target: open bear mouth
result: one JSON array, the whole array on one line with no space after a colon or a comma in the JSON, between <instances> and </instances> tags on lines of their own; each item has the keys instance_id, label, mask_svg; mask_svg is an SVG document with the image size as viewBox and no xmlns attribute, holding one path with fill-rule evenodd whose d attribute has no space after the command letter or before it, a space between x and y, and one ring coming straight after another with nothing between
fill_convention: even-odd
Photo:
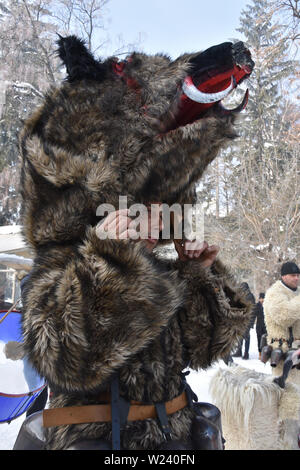
<instances>
[{"instance_id":1,"label":"open bear mouth","mask_svg":"<svg viewBox=\"0 0 300 470\"><path fill-rule=\"evenodd\" d=\"M212 47L201 53L194 55L190 60L190 73L183 81L168 111L158 119L149 117L158 127L161 134L167 133L178 128L191 124L202 117L208 109L218 103L220 114L238 113L244 109L248 101L248 90L247 90L241 103L234 109L228 110L222 105L221 101L229 95L244 79L249 77L253 69L254 65L250 52L242 42L233 43L227 42L222 44ZM126 75L126 62L114 63L114 72L126 82L127 86L138 91L139 87L135 80Z\"/></svg>"},{"instance_id":2,"label":"open bear mouth","mask_svg":"<svg viewBox=\"0 0 300 470\"><path fill-rule=\"evenodd\" d=\"M218 103L220 114L239 113L246 107L248 100L248 90L246 91L242 101L235 109L227 110L221 103L243 80L250 76L254 66L249 50L246 48L242 42L234 43L224 43L218 46L214 46L203 52L195 56L191 61L191 73L184 80L178 94L166 115L161 118L161 132L166 133L179 127L185 126L194 122L202 117L208 109Z\"/></svg>"}]
</instances>

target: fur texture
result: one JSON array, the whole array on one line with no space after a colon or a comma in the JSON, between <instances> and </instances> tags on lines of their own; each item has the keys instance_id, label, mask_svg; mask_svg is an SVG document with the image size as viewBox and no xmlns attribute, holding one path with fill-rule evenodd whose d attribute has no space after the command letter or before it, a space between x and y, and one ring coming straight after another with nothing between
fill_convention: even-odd
<instances>
[{"instance_id":1,"label":"fur texture","mask_svg":"<svg viewBox=\"0 0 300 470\"><path fill-rule=\"evenodd\" d=\"M289 327L292 327L294 340L293 347L297 349L300 345L300 297L299 293L293 291L287 287L279 280L278 280L267 290L264 302L265 321L268 335L268 343L270 344L272 339L283 339L287 341L289 338ZM288 377L287 381L297 383L300 387L300 371L297 369L292 369ZM283 364L283 360L278 366L272 369L273 375L279 376L282 374ZM286 342L283 342L282 347L283 352L287 352L289 348ZM276 341L272 343L273 348L279 347L279 342Z\"/></svg>"},{"instance_id":2,"label":"fur texture","mask_svg":"<svg viewBox=\"0 0 300 470\"><path fill-rule=\"evenodd\" d=\"M68 81L59 88L49 92L42 107L27 121L21 136L21 149L24 162L21 185L24 204L24 232L26 239L34 249L50 242L74 242L83 239L87 225L96 223L96 210L99 205L108 202L118 208L118 197L127 195L128 204L159 201L169 204L177 203L186 204L195 202L195 183L199 181L206 167L216 156L220 148L231 141L237 135L233 128L234 114L220 115L213 110L206 113L205 118L165 133L160 129L168 119L181 82L192 68L190 61L195 55L186 55L172 62L165 56L148 56L144 54L133 54L126 66L126 74L139 85L138 91L119 78L113 70L115 63L111 58L101 65L101 71L85 64L91 61L90 55L86 56L81 52L82 68L69 58L66 69L73 71ZM74 46L67 47L68 57L72 57Z\"/></svg>"},{"instance_id":3,"label":"fur texture","mask_svg":"<svg viewBox=\"0 0 300 470\"><path fill-rule=\"evenodd\" d=\"M161 55L151 57L144 54L134 54L125 66L132 87L113 72L114 58L100 64L82 49L83 44L72 38L60 43L60 55L67 65L68 79L60 88L50 91L43 105L27 122L21 136L23 216L24 237L35 253L34 266L24 291L23 333L26 352L38 372L47 379L53 396L50 406L55 407L98 403L98 393L109 390L110 379L115 372L119 373L121 395L128 399L151 403L170 400L182 392L182 370L189 365L195 369L208 367L213 361L227 355L241 336L249 322L250 310L228 270L218 260L211 269L203 269L198 262L164 261L147 252L143 244L132 241L99 240L95 233L97 221L96 210L99 204L108 202L117 208L119 195L126 195L129 203L155 201L170 203L190 203L194 201L194 185L222 146L234 136L233 115L217 115L214 110L207 113L203 119L165 133L158 129L175 98L180 84L189 71L191 55L186 55L173 62ZM50 428L47 434L47 449L65 449L78 439L110 437L110 424L99 423ZM123 448L140 449L154 449L165 440L156 419L127 424L122 433ZM188 407L169 417L173 439L188 439L193 413ZM82 61L78 59L78 49L83 57Z\"/></svg>"},{"instance_id":4,"label":"fur texture","mask_svg":"<svg viewBox=\"0 0 300 470\"><path fill-rule=\"evenodd\" d=\"M256 372L256 371L237 366L225 369L219 369L210 382L210 392L216 405L221 410L223 431L226 442L225 446L226 450L297 450L300 418L300 388L289 382L284 390L277 385L273 383L273 376Z\"/></svg>"}]
</instances>

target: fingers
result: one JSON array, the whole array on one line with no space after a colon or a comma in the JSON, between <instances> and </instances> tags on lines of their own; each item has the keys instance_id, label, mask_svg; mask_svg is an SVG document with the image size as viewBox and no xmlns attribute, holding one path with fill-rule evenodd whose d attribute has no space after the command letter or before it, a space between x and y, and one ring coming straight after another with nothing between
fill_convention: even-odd
<instances>
[{"instance_id":1,"label":"fingers","mask_svg":"<svg viewBox=\"0 0 300 470\"><path fill-rule=\"evenodd\" d=\"M159 235L163 227L162 213L160 209L160 204L155 204L148 207L148 211L133 220L129 215L129 209L124 209L109 213L107 217L96 226L96 235L101 239L127 239L149 241L153 244L159 239ZM215 260L220 248L215 245L209 246L206 241L192 240L186 240L183 242L178 240L174 240L175 248L180 259L185 261L189 259L196 259L204 266L211 266Z\"/></svg>"},{"instance_id":2,"label":"fingers","mask_svg":"<svg viewBox=\"0 0 300 470\"><path fill-rule=\"evenodd\" d=\"M210 247L206 241L200 242L199 240L191 241L187 240L183 242L178 240L174 240L174 245L180 259L184 261L191 259L198 260L200 264L204 267L208 267L212 265L216 258L218 254L220 249L218 245L211 245Z\"/></svg>"},{"instance_id":3,"label":"fingers","mask_svg":"<svg viewBox=\"0 0 300 470\"><path fill-rule=\"evenodd\" d=\"M153 213L152 211L148 213L148 221L149 227L150 229L148 234L150 239L158 239L160 233L163 229L164 228L162 214L160 207L157 207Z\"/></svg>"},{"instance_id":4,"label":"fingers","mask_svg":"<svg viewBox=\"0 0 300 470\"><path fill-rule=\"evenodd\" d=\"M174 245L176 250L178 254L179 259L182 260L187 260L187 258L184 253L184 247L181 240L178 240L174 239Z\"/></svg>"},{"instance_id":5,"label":"fingers","mask_svg":"<svg viewBox=\"0 0 300 470\"><path fill-rule=\"evenodd\" d=\"M202 253L208 248L208 243L205 241L201 242L198 240L194 240L196 241L185 241L184 246L184 253L187 257L191 259L194 258L199 258Z\"/></svg>"},{"instance_id":6,"label":"fingers","mask_svg":"<svg viewBox=\"0 0 300 470\"><path fill-rule=\"evenodd\" d=\"M148 209L145 213L141 213L137 218L133 219L130 215L129 209L123 209L109 213L107 217L96 226L96 234L100 239L104 239L108 238L113 239L125 239L130 238L134 240L158 240L160 232L163 228L162 214L160 209L160 205L158 204Z\"/></svg>"},{"instance_id":7,"label":"fingers","mask_svg":"<svg viewBox=\"0 0 300 470\"><path fill-rule=\"evenodd\" d=\"M96 230L96 235L101 239L111 238L109 239L124 239L128 238L127 230L132 220L128 215L129 209L122 209L122 210L110 212L107 217L97 225Z\"/></svg>"},{"instance_id":8,"label":"fingers","mask_svg":"<svg viewBox=\"0 0 300 470\"><path fill-rule=\"evenodd\" d=\"M210 267L214 262L217 256L220 249L218 246L214 245L212 245L205 250L199 258L199 261L203 267Z\"/></svg>"},{"instance_id":9,"label":"fingers","mask_svg":"<svg viewBox=\"0 0 300 470\"><path fill-rule=\"evenodd\" d=\"M107 227L108 225L118 218L124 216L128 216L129 212L129 210L127 209L121 209L123 210L114 211L110 212L106 218L102 221L99 224L99 226Z\"/></svg>"},{"instance_id":10,"label":"fingers","mask_svg":"<svg viewBox=\"0 0 300 470\"><path fill-rule=\"evenodd\" d=\"M209 251L211 252L215 252L218 253L220 251L220 247L216 245L212 245L209 247Z\"/></svg>"},{"instance_id":11,"label":"fingers","mask_svg":"<svg viewBox=\"0 0 300 470\"><path fill-rule=\"evenodd\" d=\"M210 248L209 246L205 252L206 253L211 257L209 258L213 258L215 259L218 254L220 250L220 247L216 245L211 245Z\"/></svg>"},{"instance_id":12,"label":"fingers","mask_svg":"<svg viewBox=\"0 0 300 470\"><path fill-rule=\"evenodd\" d=\"M155 240L159 239L159 235L163 228L164 227L161 207L161 203L155 203L151 204L148 204L147 208L148 210L147 217L147 221L145 221L145 225L144 229L148 230L147 234L147 238L151 240Z\"/></svg>"}]
</instances>

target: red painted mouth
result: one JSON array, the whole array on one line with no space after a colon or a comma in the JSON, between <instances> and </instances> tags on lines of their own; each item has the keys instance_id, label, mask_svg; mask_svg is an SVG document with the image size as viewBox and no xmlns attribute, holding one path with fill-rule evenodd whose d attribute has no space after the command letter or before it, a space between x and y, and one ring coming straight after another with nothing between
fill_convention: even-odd
<instances>
[{"instance_id":1,"label":"red painted mouth","mask_svg":"<svg viewBox=\"0 0 300 470\"><path fill-rule=\"evenodd\" d=\"M196 88L198 90L207 96L207 102L196 102L192 93L187 96L188 90L190 87L194 92L193 83L193 78L190 76L185 79L186 86L177 102L177 111L173 112L174 118L173 122L166 126L166 131L190 124L201 118L206 111L231 93L234 88L248 75L250 75L251 71L250 68L240 67L234 64L234 67L226 72L218 74L199 84ZM210 101L209 95L213 95ZM197 96L195 92L195 97L197 100ZM201 100L202 95L198 97ZM202 99L205 100L205 95Z\"/></svg>"},{"instance_id":2,"label":"red painted mouth","mask_svg":"<svg viewBox=\"0 0 300 470\"><path fill-rule=\"evenodd\" d=\"M231 93L233 89L245 79L250 76L254 66L249 50L245 47L243 43L239 42L234 44L230 43L224 43L218 46L214 46L199 54L192 57L190 62L191 68L191 73L186 77L178 90L177 96L174 99L173 103L167 113L158 120L153 118L153 123L158 126L161 134L163 134L194 122L202 117L208 109L218 103L222 114L237 113L243 110L247 104L248 100L248 89L241 104L236 108L232 110L227 110L221 105L221 101ZM128 87L135 90L138 94L139 88L136 82L126 75L125 71L126 67L126 62L114 63L114 72L126 82ZM127 62L131 62L129 57ZM146 106L144 111L147 113Z\"/></svg>"}]
</instances>

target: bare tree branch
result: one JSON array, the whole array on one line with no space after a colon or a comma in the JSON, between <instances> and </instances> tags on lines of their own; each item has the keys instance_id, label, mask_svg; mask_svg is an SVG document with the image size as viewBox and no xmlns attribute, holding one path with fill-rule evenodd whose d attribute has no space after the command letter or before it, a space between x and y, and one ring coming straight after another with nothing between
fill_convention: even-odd
<instances>
[{"instance_id":1,"label":"bare tree branch","mask_svg":"<svg viewBox=\"0 0 300 470\"><path fill-rule=\"evenodd\" d=\"M47 50L44 46L41 39L36 27L35 22L30 11L28 4L26 0L22 0L29 19L32 27L33 35L35 39L37 42L38 46L42 52L44 60L47 70L50 81L54 84L56 81L48 51Z\"/></svg>"}]
</instances>

